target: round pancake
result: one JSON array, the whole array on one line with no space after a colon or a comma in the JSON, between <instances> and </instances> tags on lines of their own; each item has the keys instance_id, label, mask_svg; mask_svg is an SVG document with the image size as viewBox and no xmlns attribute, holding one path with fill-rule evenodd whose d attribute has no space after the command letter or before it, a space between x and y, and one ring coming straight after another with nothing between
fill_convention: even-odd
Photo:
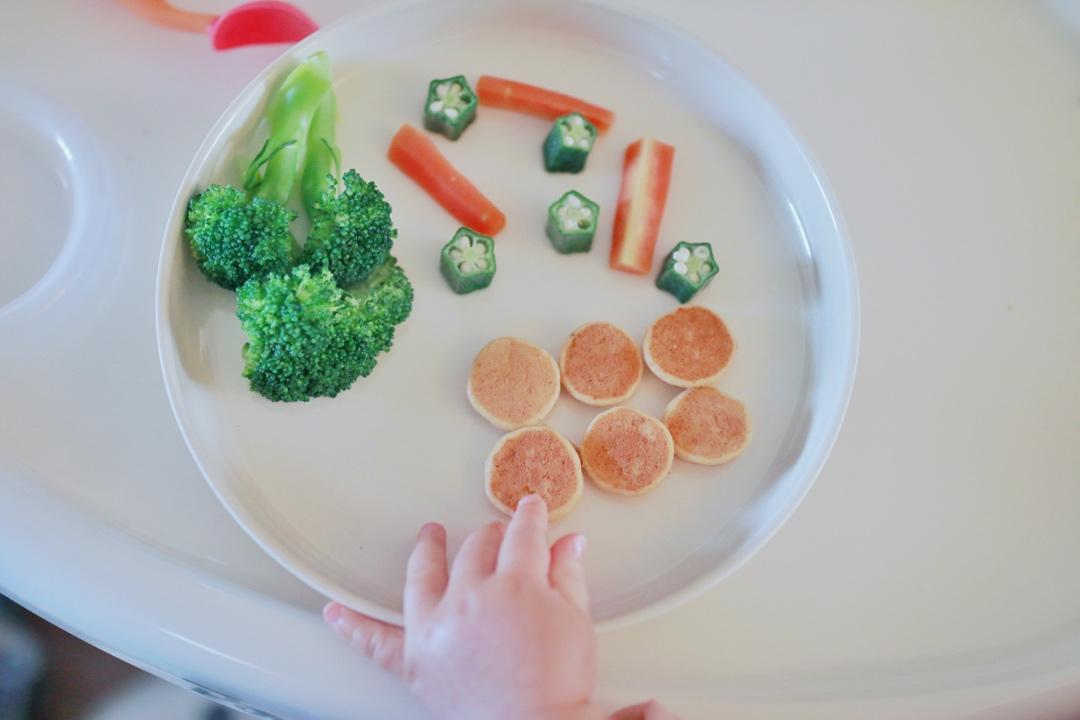
<instances>
[{"instance_id":1,"label":"round pancake","mask_svg":"<svg viewBox=\"0 0 1080 720\"><path fill-rule=\"evenodd\" d=\"M698 306L687 306L679 308L655 321L647 332L644 343L644 358L651 371L661 380L679 387L691 387L712 384L727 366L735 349L735 343L724 321L708 309Z\"/></svg>"},{"instance_id":2,"label":"round pancake","mask_svg":"<svg viewBox=\"0 0 1080 720\"><path fill-rule=\"evenodd\" d=\"M695 463L706 465L718 465L729 461L738 455L748 445L751 435L750 420L742 403L711 387L698 387L685 390L673 399L665 411L664 420L674 440L676 455L680 458Z\"/></svg>"},{"instance_id":3,"label":"round pancake","mask_svg":"<svg viewBox=\"0 0 1080 720\"><path fill-rule=\"evenodd\" d=\"M548 352L526 341L512 337L502 337L494 340L483 347L474 359L467 383L467 395L474 408L499 429L511 430L540 422L550 412L558 398L560 390L559 366Z\"/></svg>"},{"instance_id":4,"label":"round pancake","mask_svg":"<svg viewBox=\"0 0 1080 720\"><path fill-rule=\"evenodd\" d=\"M506 434L497 443L488 458L485 467L485 487L489 499L499 510L512 515L520 499L530 494L537 494L546 501L550 519L560 518L572 509L582 495L583 481L581 465L577 452L568 440L552 429L545 426L530 426Z\"/></svg>"},{"instance_id":5,"label":"round pancake","mask_svg":"<svg viewBox=\"0 0 1080 720\"><path fill-rule=\"evenodd\" d=\"M602 489L621 494L636 495L646 492L660 483L670 472L674 456L674 442L666 426L658 420L629 407L616 407L601 413L590 423L580 449L581 461L586 474Z\"/></svg>"},{"instance_id":6,"label":"round pancake","mask_svg":"<svg viewBox=\"0 0 1080 720\"><path fill-rule=\"evenodd\" d=\"M643 365L640 352L634 340L624 331L609 322L594 322L582 326L573 331L561 350L559 361L563 387L576 399L589 405L598 406L614 405L629 398L637 388L643 373Z\"/></svg>"}]
</instances>

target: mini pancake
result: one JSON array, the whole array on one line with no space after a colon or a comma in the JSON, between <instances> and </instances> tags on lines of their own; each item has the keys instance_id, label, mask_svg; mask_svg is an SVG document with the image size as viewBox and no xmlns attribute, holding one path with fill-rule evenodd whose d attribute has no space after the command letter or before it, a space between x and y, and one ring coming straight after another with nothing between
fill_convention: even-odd
<instances>
[{"instance_id":1,"label":"mini pancake","mask_svg":"<svg viewBox=\"0 0 1080 720\"><path fill-rule=\"evenodd\" d=\"M560 390L559 368L552 356L544 350L519 338L501 337L490 342L481 349L474 360L467 383L467 394L470 402L479 413L497 427L507 431L540 422L552 409L558 398Z\"/></svg>"},{"instance_id":2,"label":"mini pancake","mask_svg":"<svg viewBox=\"0 0 1080 720\"><path fill-rule=\"evenodd\" d=\"M568 440L552 429L545 426L530 426L506 434L497 443L487 460L485 467L485 485L488 498L502 512L512 515L520 499L530 494L537 494L546 501L550 519L556 519L568 513L579 500L583 489L583 478L581 464L577 452Z\"/></svg>"},{"instance_id":3,"label":"mini pancake","mask_svg":"<svg viewBox=\"0 0 1080 720\"><path fill-rule=\"evenodd\" d=\"M711 387L698 387L685 390L673 399L665 411L664 420L674 440L676 455L680 458L697 464L714 465L725 463L736 457L749 443L751 435L750 421L744 405L740 402Z\"/></svg>"},{"instance_id":4,"label":"mini pancake","mask_svg":"<svg viewBox=\"0 0 1080 720\"><path fill-rule=\"evenodd\" d=\"M609 322L594 322L582 326L573 331L561 350L560 357L560 367L563 385L569 394L581 402L595 406L615 405L629 398L637 388L643 374L643 365L640 352L634 340L624 331Z\"/></svg>"},{"instance_id":5,"label":"mini pancake","mask_svg":"<svg viewBox=\"0 0 1080 720\"><path fill-rule=\"evenodd\" d=\"M629 407L616 407L599 414L590 424L580 448L582 466L591 480L604 490L627 495L641 494L657 486L670 472L674 456L674 442L666 426L658 420Z\"/></svg>"},{"instance_id":6,"label":"mini pancake","mask_svg":"<svg viewBox=\"0 0 1080 720\"><path fill-rule=\"evenodd\" d=\"M724 321L708 309L698 306L688 306L679 308L655 321L646 334L644 345L644 358L651 371L661 380L679 387L691 387L711 384L726 368L735 349L735 343Z\"/></svg>"}]
</instances>

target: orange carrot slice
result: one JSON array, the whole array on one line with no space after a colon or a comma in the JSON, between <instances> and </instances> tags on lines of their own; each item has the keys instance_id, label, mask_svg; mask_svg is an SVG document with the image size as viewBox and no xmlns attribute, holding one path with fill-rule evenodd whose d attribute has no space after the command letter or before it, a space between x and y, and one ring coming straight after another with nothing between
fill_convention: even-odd
<instances>
[{"instance_id":1,"label":"orange carrot slice","mask_svg":"<svg viewBox=\"0 0 1080 720\"><path fill-rule=\"evenodd\" d=\"M612 111L577 98L533 85L487 75L479 77L477 85L477 94L480 104L538 116L553 120L563 115L573 112L580 113L596 126L600 132L605 132L613 124L615 116Z\"/></svg>"},{"instance_id":2,"label":"orange carrot slice","mask_svg":"<svg viewBox=\"0 0 1080 720\"><path fill-rule=\"evenodd\" d=\"M482 234L493 236L505 226L505 215L445 158L432 141L422 132L406 122L396 133L389 148L388 157L391 161L464 225Z\"/></svg>"},{"instance_id":3,"label":"orange carrot slice","mask_svg":"<svg viewBox=\"0 0 1080 720\"><path fill-rule=\"evenodd\" d=\"M629 145L625 153L623 175L614 223L610 265L613 269L634 274L646 274L650 272L655 248L668 193L675 147L652 138L644 138Z\"/></svg>"}]
</instances>

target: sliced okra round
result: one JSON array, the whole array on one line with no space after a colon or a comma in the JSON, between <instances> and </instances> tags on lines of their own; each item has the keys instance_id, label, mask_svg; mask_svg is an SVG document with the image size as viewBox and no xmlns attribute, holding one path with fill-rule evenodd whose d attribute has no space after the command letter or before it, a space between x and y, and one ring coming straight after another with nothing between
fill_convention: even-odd
<instances>
[{"instance_id":1,"label":"sliced okra round","mask_svg":"<svg viewBox=\"0 0 1080 720\"><path fill-rule=\"evenodd\" d=\"M595 143L598 129L578 112L564 115L556 119L543 145L543 152L545 167L549 172L579 172L584 168L587 158Z\"/></svg>"},{"instance_id":2,"label":"sliced okra round","mask_svg":"<svg viewBox=\"0 0 1080 720\"><path fill-rule=\"evenodd\" d=\"M455 293L464 294L487 287L491 283L496 271L496 265L493 238L477 233L466 227L461 227L441 250L440 269L449 286Z\"/></svg>"},{"instance_id":3,"label":"sliced okra round","mask_svg":"<svg viewBox=\"0 0 1080 720\"><path fill-rule=\"evenodd\" d=\"M452 140L456 140L475 118L477 106L477 97L462 74L451 78L435 79L430 82L424 109L424 124L427 129L440 133Z\"/></svg>"},{"instance_id":4,"label":"sliced okra round","mask_svg":"<svg viewBox=\"0 0 1080 720\"><path fill-rule=\"evenodd\" d=\"M599 210L599 205L576 190L571 190L563 195L549 207L546 232L555 250L563 254L589 251L595 234Z\"/></svg>"},{"instance_id":5,"label":"sliced okra round","mask_svg":"<svg viewBox=\"0 0 1080 720\"><path fill-rule=\"evenodd\" d=\"M685 303L709 283L719 271L710 243L695 243L679 242L667 256L656 281L656 286L674 295L681 303Z\"/></svg>"}]
</instances>

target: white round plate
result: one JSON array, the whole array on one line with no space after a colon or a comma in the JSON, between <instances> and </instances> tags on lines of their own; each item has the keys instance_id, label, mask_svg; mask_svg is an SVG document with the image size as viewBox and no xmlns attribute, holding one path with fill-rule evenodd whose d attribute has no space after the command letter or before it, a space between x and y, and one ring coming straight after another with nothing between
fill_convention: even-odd
<instances>
[{"instance_id":1,"label":"white round plate","mask_svg":"<svg viewBox=\"0 0 1080 720\"><path fill-rule=\"evenodd\" d=\"M158 282L158 338L164 377L179 426L206 479L235 518L262 547L299 578L334 599L386 620L399 622L405 562L420 524L436 520L447 525L452 552L470 530L499 515L484 498L483 461L501 433L474 413L464 396L467 370L476 351L494 336L519 335L556 353L569 332L589 320L612 321L641 339L650 321L677 306L672 297L654 287L652 278L617 273L606 267L624 148L647 134L676 145L674 171L657 260L678 240L712 242L721 271L695 300L725 317L739 347L718 387L745 402L753 418L754 438L746 453L728 465L709 468L678 461L662 486L639 499L613 496L588 485L576 510L552 528L552 536L577 530L590 536L588 568L594 616L607 627L672 606L724 576L759 547L793 510L814 480L837 434L853 381L858 335L857 288L852 256L827 185L791 130L746 79L691 38L649 19L607 5L541 0L512 3L442 1L377 4L316 34L271 65L236 100L209 134L181 184L164 237ZM272 403L250 391L241 373L244 336L235 315L235 296L202 278L181 233L187 199L210 182L237 182L237 155L252 151L251 134L269 91L298 60L320 49L330 53L339 103L338 138L346 165L378 183L393 206L399 234L394 251L416 285L415 309L373 374L336 398L293 404ZM385 159L390 138L403 121L417 125L428 80L461 73L472 80L485 72L552 87L612 108L618 117L578 175L544 173L539 153L549 122L481 106L476 120L457 143L433 136L441 150L507 214L509 224L497 238L498 273L491 288L466 296L452 295L438 272L438 251L459 224ZM569 188L579 189L602 206L597 238L591 254L563 256L552 251L543 229L548 205ZM564 395L547 421L575 442L596 412ZM628 404L658 416L677 391L648 375Z\"/></svg>"}]
</instances>

